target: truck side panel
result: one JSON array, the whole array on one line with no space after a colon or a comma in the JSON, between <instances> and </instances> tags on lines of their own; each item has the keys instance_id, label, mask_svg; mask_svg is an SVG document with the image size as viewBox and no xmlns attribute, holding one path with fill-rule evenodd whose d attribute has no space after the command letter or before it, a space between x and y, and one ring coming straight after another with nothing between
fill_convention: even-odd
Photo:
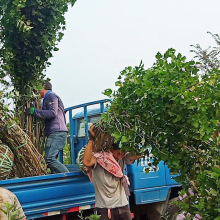
<instances>
[{"instance_id":1,"label":"truck side panel","mask_svg":"<svg viewBox=\"0 0 220 220\"><path fill-rule=\"evenodd\" d=\"M14 193L18 198L21 204L28 219L36 218L36 216L40 217L46 215L47 212L59 211L68 212L71 208L81 206L94 206L95 202L95 197L93 184L89 181L88 177L81 172L72 172L70 173L65 173L42 176L35 177L31 177L1 181L0 182L0 186L6 188Z\"/></svg>"},{"instance_id":2,"label":"truck side panel","mask_svg":"<svg viewBox=\"0 0 220 220\"><path fill-rule=\"evenodd\" d=\"M133 164L127 166L128 174L131 184L131 186L130 187L132 191L136 189L141 189L155 187L162 186L166 185L165 174L165 169L164 162L162 161L159 163L157 171L153 172L149 172L148 174L145 173L145 169L149 167L148 166L144 159L141 159L141 160L138 164L137 161Z\"/></svg>"}]
</instances>

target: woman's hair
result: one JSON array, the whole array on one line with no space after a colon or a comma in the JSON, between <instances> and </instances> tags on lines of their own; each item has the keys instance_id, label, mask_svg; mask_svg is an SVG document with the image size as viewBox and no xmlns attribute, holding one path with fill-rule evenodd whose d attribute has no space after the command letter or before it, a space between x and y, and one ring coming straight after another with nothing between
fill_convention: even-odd
<instances>
[{"instance_id":1,"label":"woman's hair","mask_svg":"<svg viewBox=\"0 0 220 220\"><path fill-rule=\"evenodd\" d=\"M120 149L119 144L120 143L114 143L113 142L112 147L114 150Z\"/></svg>"},{"instance_id":2,"label":"woman's hair","mask_svg":"<svg viewBox=\"0 0 220 220\"><path fill-rule=\"evenodd\" d=\"M93 151L96 152L103 150L105 151L109 150L112 146L112 145L114 142L114 137L112 137L110 133L105 130L105 129L100 126L96 127L94 127L94 130L93 130L95 134L94 146L92 147L94 147Z\"/></svg>"}]
</instances>

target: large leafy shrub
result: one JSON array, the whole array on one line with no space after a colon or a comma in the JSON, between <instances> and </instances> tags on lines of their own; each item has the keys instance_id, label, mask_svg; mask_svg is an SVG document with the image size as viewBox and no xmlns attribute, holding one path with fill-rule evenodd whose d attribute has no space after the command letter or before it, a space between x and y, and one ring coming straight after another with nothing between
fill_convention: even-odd
<instances>
[{"instance_id":1,"label":"large leafy shrub","mask_svg":"<svg viewBox=\"0 0 220 220\"><path fill-rule=\"evenodd\" d=\"M219 118L220 84L219 82L220 70L213 68L209 74L204 74L201 79L198 73L197 63L193 61L187 61L185 57L180 54L176 54L175 49L170 49L163 55L159 53L156 56L156 61L151 68L145 69L142 63L134 68L130 67L125 68L121 73L116 84L119 88L114 92L110 89L105 90L105 94L114 99L107 113L103 115L101 123L111 132L116 139L122 143L124 149L133 153L142 153L149 154L148 147L151 145L155 164L160 160L165 161L173 171L181 174L177 179L183 186L182 196L187 197L180 204L183 210L192 219L197 212L205 219L213 219L217 218L219 211L219 187L220 183L219 178L220 174L219 169Z\"/></svg>"}]
</instances>

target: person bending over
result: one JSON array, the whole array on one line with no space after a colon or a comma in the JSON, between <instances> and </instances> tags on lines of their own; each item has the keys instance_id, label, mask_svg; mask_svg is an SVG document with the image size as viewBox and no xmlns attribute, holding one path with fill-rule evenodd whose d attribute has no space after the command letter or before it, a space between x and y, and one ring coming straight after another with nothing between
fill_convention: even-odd
<instances>
[{"instance_id":1,"label":"person bending over","mask_svg":"<svg viewBox=\"0 0 220 220\"><path fill-rule=\"evenodd\" d=\"M123 175L124 165L133 163L137 159L143 156L132 156L128 153L125 152L120 149L119 144L113 144L108 152L101 151L97 153L93 153L93 142L95 138L95 134L93 130L94 126L93 124L89 129L90 137L84 153L83 162L85 166L89 168L88 173L90 180L94 183L96 204L97 210L97 214L101 216L101 220L131 220L131 214L128 206L128 202L127 195L129 195L129 187L128 189L129 182L127 177Z\"/></svg>"}]
</instances>

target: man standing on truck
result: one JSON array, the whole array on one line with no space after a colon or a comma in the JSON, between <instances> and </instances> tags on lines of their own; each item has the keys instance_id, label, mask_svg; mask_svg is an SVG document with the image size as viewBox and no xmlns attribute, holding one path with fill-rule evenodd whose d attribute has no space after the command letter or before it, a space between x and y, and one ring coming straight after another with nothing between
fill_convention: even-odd
<instances>
[{"instance_id":1,"label":"man standing on truck","mask_svg":"<svg viewBox=\"0 0 220 220\"><path fill-rule=\"evenodd\" d=\"M52 84L48 81L43 81L42 87L39 91L41 98L43 98L42 110L36 109L33 107L26 109L26 114L32 115L38 118L45 119L45 133L47 137L45 148L45 158L48 168L50 168L52 174L59 173L69 172L67 168L59 161L57 159L60 150L64 148L66 141L68 131L66 126L66 122L64 108L62 101L59 96L52 92Z\"/></svg>"},{"instance_id":2,"label":"man standing on truck","mask_svg":"<svg viewBox=\"0 0 220 220\"><path fill-rule=\"evenodd\" d=\"M93 142L95 139L95 134L93 130L94 126L95 125L91 125L89 133L89 140L84 155L83 162L85 166L90 168L92 174L90 177L94 183L96 200L97 214L101 216L101 220L131 220L131 214L128 205L128 200L126 194L129 195L127 179L123 174L124 165L133 163L137 159L143 156L132 156L128 153L122 152L118 144L113 144L109 152L104 152L104 151L93 154Z\"/></svg>"}]
</instances>

